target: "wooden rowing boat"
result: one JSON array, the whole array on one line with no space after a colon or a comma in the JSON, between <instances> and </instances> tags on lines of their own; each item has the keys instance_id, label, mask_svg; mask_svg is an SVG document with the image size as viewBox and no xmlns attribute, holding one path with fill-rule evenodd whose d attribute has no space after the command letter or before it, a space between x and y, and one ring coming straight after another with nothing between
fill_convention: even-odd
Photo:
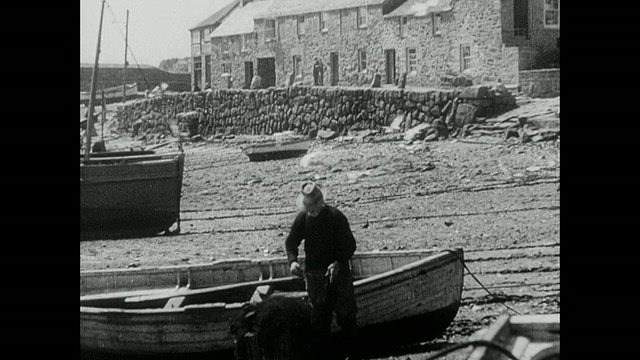
<instances>
[{"instance_id":1,"label":"wooden rowing boat","mask_svg":"<svg viewBox=\"0 0 640 360\"><path fill-rule=\"evenodd\" d=\"M305 297L303 279L288 276L287 258L263 260L232 260L203 265L179 266L154 269L97 271L81 272L81 291L80 326L82 350L120 353L153 354L206 352L231 349L234 344L233 339L227 332L230 318L238 314L243 303L249 301L259 288L269 284L268 294ZM359 331L363 339L377 339L382 333L389 342L400 339L407 341L428 340L438 336L448 327L458 311L463 285L463 250L428 250L356 253L351 261L358 312Z\"/></svg>"},{"instance_id":2,"label":"wooden rowing boat","mask_svg":"<svg viewBox=\"0 0 640 360\"><path fill-rule=\"evenodd\" d=\"M248 156L250 161L264 161L299 157L305 155L309 149L312 141L304 139L305 140L298 140L282 142L277 141L264 144L251 145L244 148L243 153Z\"/></svg>"},{"instance_id":3,"label":"wooden rowing boat","mask_svg":"<svg viewBox=\"0 0 640 360\"><path fill-rule=\"evenodd\" d=\"M179 152L163 154L147 153L140 155L132 153L112 153L93 154L89 160L81 159L80 168L80 201L81 223L81 240L153 235L169 229L179 219L180 203L184 163L184 152Z\"/></svg>"},{"instance_id":4,"label":"wooden rowing boat","mask_svg":"<svg viewBox=\"0 0 640 360\"><path fill-rule=\"evenodd\" d=\"M509 351L516 358L522 360L558 360L560 352L560 314L547 314L545 315L532 315L514 316L504 315L499 318L490 326L474 336L474 340L485 340L497 345ZM467 360L497 360L506 359L506 356L494 349L486 347L478 347Z\"/></svg>"}]
</instances>

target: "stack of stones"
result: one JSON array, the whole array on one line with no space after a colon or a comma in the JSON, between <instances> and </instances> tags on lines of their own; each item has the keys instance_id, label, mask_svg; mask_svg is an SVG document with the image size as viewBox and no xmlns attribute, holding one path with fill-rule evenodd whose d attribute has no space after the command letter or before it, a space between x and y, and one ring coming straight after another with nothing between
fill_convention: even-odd
<instances>
[{"instance_id":1,"label":"stack of stones","mask_svg":"<svg viewBox=\"0 0 640 360\"><path fill-rule=\"evenodd\" d=\"M431 124L439 120L454 128L474 123L477 116L489 116L515 107L515 98L502 86L479 85L462 89L438 90L415 90L371 88L315 87L297 86L256 90L220 89L194 93L183 93L145 100L119 108L119 125L122 130L130 131L135 121L142 120L141 133L166 133L171 126L178 123L178 114L195 110L199 115L199 134L205 136L217 134L239 134L268 135L285 131L293 131L299 134L312 135L320 130L330 130L344 135L350 130L375 130L390 126L393 120L402 117L402 132L421 124Z\"/></svg>"}]
</instances>

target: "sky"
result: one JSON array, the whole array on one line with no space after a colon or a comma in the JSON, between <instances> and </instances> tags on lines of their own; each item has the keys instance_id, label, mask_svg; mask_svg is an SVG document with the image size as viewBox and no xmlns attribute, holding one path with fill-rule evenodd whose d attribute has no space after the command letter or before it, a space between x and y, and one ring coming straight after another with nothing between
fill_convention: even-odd
<instances>
[{"instance_id":1,"label":"sky","mask_svg":"<svg viewBox=\"0 0 640 360\"><path fill-rule=\"evenodd\" d=\"M188 29L193 27L233 0L107 0L105 5L99 63L107 64L123 64L124 59L126 11L129 10L128 40L130 49L127 58L130 65L135 65L134 55L139 64L158 66L162 60L172 58L182 58L190 56L190 34ZM94 64L102 0L80 0L80 62Z\"/></svg>"}]
</instances>

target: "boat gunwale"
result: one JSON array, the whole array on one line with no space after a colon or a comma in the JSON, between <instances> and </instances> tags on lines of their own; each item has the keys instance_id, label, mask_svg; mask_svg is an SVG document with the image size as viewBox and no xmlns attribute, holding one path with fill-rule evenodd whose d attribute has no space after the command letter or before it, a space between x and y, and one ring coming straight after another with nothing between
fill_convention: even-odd
<instances>
[{"instance_id":1,"label":"boat gunwale","mask_svg":"<svg viewBox=\"0 0 640 360\"><path fill-rule=\"evenodd\" d=\"M374 288L366 289L367 285L373 285L380 280L388 279L391 277L416 270L425 267L429 269L437 268L449 263L446 258L451 256L451 251L444 251L433 255L410 263L394 269L359 280L354 282L354 288L356 296L378 290ZM196 310L197 308L209 310L216 307L205 307L209 303L201 304L188 305L184 307L167 309L153 308L155 309L132 309L85 307L81 306L81 312L107 314L156 314L181 313L190 306L189 310ZM167 299L189 295L200 295L215 291L232 289L236 287L251 286L258 286L265 281L260 281L245 282L215 286L210 288L206 288L180 291L174 287L176 293L166 296ZM90 300L97 298L99 294L87 295L83 298ZM295 277L283 277L281 282L291 281L295 281ZM213 304L224 304L229 305L237 303L224 303L218 302ZM456 257L451 261L459 261L460 259Z\"/></svg>"},{"instance_id":2,"label":"boat gunwale","mask_svg":"<svg viewBox=\"0 0 640 360\"><path fill-rule=\"evenodd\" d=\"M148 164L155 164L161 162L172 162L184 160L184 152L172 152L170 153L157 153L145 155L122 156L106 157L101 157L91 158L88 160L81 159L80 166L109 166L118 165L141 164L145 165ZM103 161L123 161L125 162L114 164L98 164Z\"/></svg>"},{"instance_id":3,"label":"boat gunwale","mask_svg":"<svg viewBox=\"0 0 640 360\"><path fill-rule=\"evenodd\" d=\"M105 269L91 270L84 270L80 271L80 276L96 276L115 275L121 273L129 273L137 275L144 272L149 272L183 270L187 271L192 270L204 270L209 267L227 264L234 265L243 263L266 264L278 264L283 261L287 261L287 257L273 257L264 259L248 258L242 258L222 259L207 263L186 265L172 265L141 268L143 267L133 268ZM437 248L431 249L404 250L394 251L378 251L356 252L352 258L368 258L384 256L389 257L411 256L428 254L429 253L439 253L453 250L462 252L462 248L453 248L451 249ZM298 259L301 263L305 261L306 256L299 256Z\"/></svg>"}]
</instances>

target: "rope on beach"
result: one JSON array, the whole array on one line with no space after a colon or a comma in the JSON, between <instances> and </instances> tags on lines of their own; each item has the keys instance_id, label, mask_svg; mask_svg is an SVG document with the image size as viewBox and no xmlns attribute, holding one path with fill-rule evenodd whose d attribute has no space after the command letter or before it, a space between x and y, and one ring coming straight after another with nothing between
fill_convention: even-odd
<instances>
[{"instance_id":1,"label":"rope on beach","mask_svg":"<svg viewBox=\"0 0 640 360\"><path fill-rule=\"evenodd\" d=\"M443 251L445 251L449 252L455 255L461 262L466 270L481 287L484 290L492 297L497 299L498 297L485 287L467 266L461 256L457 254L455 250L451 250L447 249ZM519 315L521 315L521 313L514 309L509 306L503 302L499 302L508 309Z\"/></svg>"}]
</instances>

